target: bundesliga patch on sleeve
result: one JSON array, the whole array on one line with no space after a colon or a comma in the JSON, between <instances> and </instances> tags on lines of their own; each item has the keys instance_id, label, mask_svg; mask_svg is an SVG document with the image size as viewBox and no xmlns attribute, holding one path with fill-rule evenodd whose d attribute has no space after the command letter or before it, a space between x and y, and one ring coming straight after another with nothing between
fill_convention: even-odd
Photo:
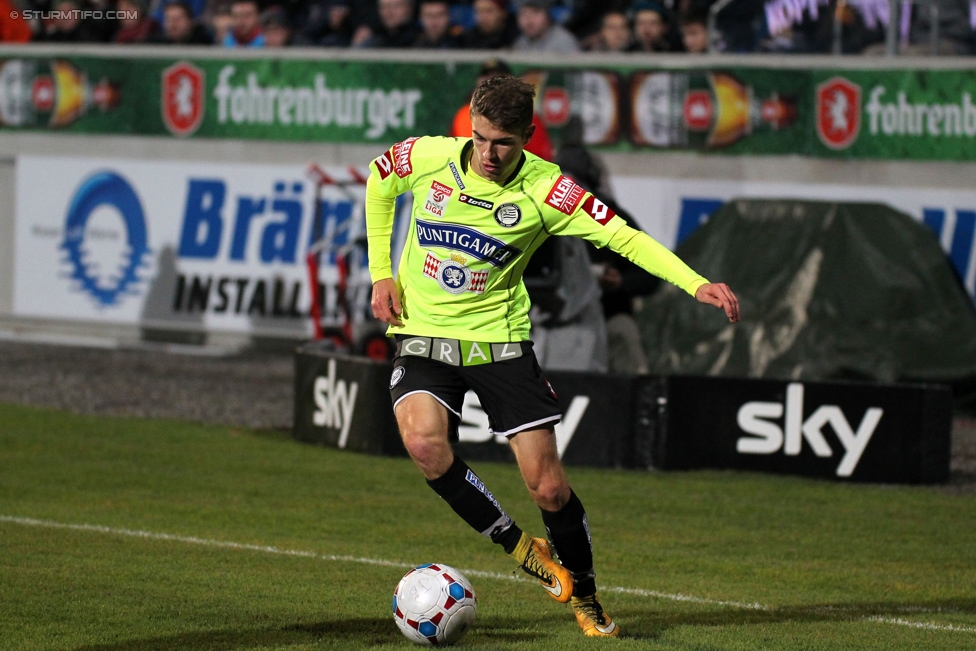
<instances>
[{"instance_id":1,"label":"bundesliga patch on sleeve","mask_svg":"<svg viewBox=\"0 0 976 651\"><path fill-rule=\"evenodd\" d=\"M577 208L581 200L585 193L584 189L578 185L571 179L561 174L551 189L546 199L545 203L560 211L567 215L572 214Z\"/></svg>"},{"instance_id":2,"label":"bundesliga patch on sleeve","mask_svg":"<svg viewBox=\"0 0 976 651\"><path fill-rule=\"evenodd\" d=\"M605 225L611 218L615 216L615 212L604 203L591 194L583 204L582 209L592 218L601 225Z\"/></svg>"}]
</instances>

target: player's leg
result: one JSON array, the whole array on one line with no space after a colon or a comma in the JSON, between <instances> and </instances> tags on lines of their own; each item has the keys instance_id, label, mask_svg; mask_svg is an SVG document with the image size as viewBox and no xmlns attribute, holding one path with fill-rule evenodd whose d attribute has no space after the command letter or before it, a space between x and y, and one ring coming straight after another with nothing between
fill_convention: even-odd
<instances>
[{"instance_id":1,"label":"player's leg","mask_svg":"<svg viewBox=\"0 0 976 651\"><path fill-rule=\"evenodd\" d=\"M563 566L571 572L573 580L572 602L577 619L585 634L589 636L616 636L620 631L597 599L592 547L586 514L583 505L571 488L558 455L554 431L550 429L539 429L520 432L510 438L510 444L529 492L541 511L548 536Z\"/></svg>"},{"instance_id":2,"label":"player's leg","mask_svg":"<svg viewBox=\"0 0 976 651\"><path fill-rule=\"evenodd\" d=\"M397 368L410 365L410 370L394 371L393 393L395 414L403 442L408 453L423 473L429 486L466 522L477 531L510 552L515 548L522 535L521 531L504 511L481 480L452 450L451 434L456 428L464 391L463 385L456 391L451 389L452 379L439 362L412 359L397 361Z\"/></svg>"},{"instance_id":3,"label":"player's leg","mask_svg":"<svg viewBox=\"0 0 976 651\"><path fill-rule=\"evenodd\" d=\"M430 393L417 392L405 397L396 404L395 415L403 443L409 455L428 481L441 477L452 465L454 457L449 438L449 411Z\"/></svg>"}]
</instances>

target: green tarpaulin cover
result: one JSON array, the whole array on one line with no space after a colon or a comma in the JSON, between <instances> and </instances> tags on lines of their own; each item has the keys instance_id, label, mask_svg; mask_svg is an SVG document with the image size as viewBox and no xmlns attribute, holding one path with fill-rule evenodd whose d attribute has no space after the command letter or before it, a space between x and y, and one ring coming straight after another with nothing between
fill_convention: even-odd
<instances>
[{"instance_id":1,"label":"green tarpaulin cover","mask_svg":"<svg viewBox=\"0 0 976 651\"><path fill-rule=\"evenodd\" d=\"M976 375L976 311L930 228L885 205L784 200L735 200L727 203L677 249L678 255L709 280L728 283L740 300L742 322L731 325L720 310L698 303L670 284L648 300L637 315L653 373L809 380L848 378L887 382L916 380L969 384Z\"/></svg>"}]
</instances>

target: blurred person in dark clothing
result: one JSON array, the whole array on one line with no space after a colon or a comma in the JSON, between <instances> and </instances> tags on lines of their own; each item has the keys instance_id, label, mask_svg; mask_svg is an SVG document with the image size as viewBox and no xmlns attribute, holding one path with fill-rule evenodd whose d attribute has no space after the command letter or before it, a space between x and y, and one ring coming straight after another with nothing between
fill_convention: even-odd
<instances>
[{"instance_id":1,"label":"blurred person in dark clothing","mask_svg":"<svg viewBox=\"0 0 976 651\"><path fill-rule=\"evenodd\" d=\"M354 15L351 5L351 0L314 0L305 4L298 13L295 22L302 41L326 47L348 47L351 43L355 28Z\"/></svg>"},{"instance_id":2,"label":"blurred person in dark clothing","mask_svg":"<svg viewBox=\"0 0 976 651\"><path fill-rule=\"evenodd\" d=\"M51 7L51 11L56 12L56 17L44 21L44 27L43 31L36 40L51 42L76 43L88 43L105 42L111 37L110 33L106 35L105 29L98 26L92 19L82 19L82 7L79 1L73 0L62 0ZM101 21L106 24L111 24L115 21Z\"/></svg>"},{"instance_id":3,"label":"blurred person in dark clothing","mask_svg":"<svg viewBox=\"0 0 976 651\"><path fill-rule=\"evenodd\" d=\"M118 27L113 37L114 42L122 44L132 44L152 42L158 38L159 25L149 14L144 0L117 0Z\"/></svg>"},{"instance_id":4,"label":"blurred person in dark clothing","mask_svg":"<svg viewBox=\"0 0 976 651\"><path fill-rule=\"evenodd\" d=\"M511 47L520 32L514 15L509 11L508 0L474 0L473 5L475 18L474 25L462 35L462 46L467 49L506 49Z\"/></svg>"},{"instance_id":5,"label":"blurred person in dark clothing","mask_svg":"<svg viewBox=\"0 0 976 651\"><path fill-rule=\"evenodd\" d=\"M189 4L183 0L172 0L165 5L163 11L163 23L162 28L152 41L157 44L187 45L209 45L214 42L207 30L194 19L192 10Z\"/></svg>"},{"instance_id":6,"label":"blurred person in dark clothing","mask_svg":"<svg viewBox=\"0 0 976 651\"><path fill-rule=\"evenodd\" d=\"M230 7L230 12L233 19L231 30L226 34L222 44L227 47L263 47L265 43L264 36L261 29L259 6L257 0L232 0Z\"/></svg>"},{"instance_id":7,"label":"blurred person in dark clothing","mask_svg":"<svg viewBox=\"0 0 976 651\"><path fill-rule=\"evenodd\" d=\"M676 42L671 26L669 13L661 3L651 0L639 0L632 5L632 17L634 41L632 52L656 53L661 52L672 52L682 50L680 43Z\"/></svg>"},{"instance_id":8,"label":"blurred person in dark clothing","mask_svg":"<svg viewBox=\"0 0 976 651\"><path fill-rule=\"evenodd\" d=\"M564 27L570 31L582 42L594 37L598 34L604 18L608 13L622 13L626 16L632 4L632 0L574 0L571 4L569 15L563 23Z\"/></svg>"},{"instance_id":9,"label":"blurred person in dark clothing","mask_svg":"<svg viewBox=\"0 0 976 651\"><path fill-rule=\"evenodd\" d=\"M269 8L262 12L260 21L265 39L265 47L285 47L298 44L290 21L284 9L276 5Z\"/></svg>"},{"instance_id":10,"label":"blurred person in dark clothing","mask_svg":"<svg viewBox=\"0 0 976 651\"><path fill-rule=\"evenodd\" d=\"M445 0L420 0L419 7L419 20L421 27L421 34L413 44L415 48L436 49L455 49L461 47L461 36L464 30L460 26L452 24L450 12L450 4Z\"/></svg>"},{"instance_id":11,"label":"blurred person in dark clothing","mask_svg":"<svg viewBox=\"0 0 976 651\"><path fill-rule=\"evenodd\" d=\"M219 0L208 4L204 13L203 24L210 34L214 45L222 45L227 36L233 28L233 17L230 12L230 5L223 0Z\"/></svg>"},{"instance_id":12,"label":"blurred person in dark clothing","mask_svg":"<svg viewBox=\"0 0 976 651\"><path fill-rule=\"evenodd\" d=\"M369 27L365 25L359 27L353 37L353 46L367 48L410 48L421 33L414 16L414 9L413 0L378 0L379 24L373 27Z\"/></svg>"},{"instance_id":13,"label":"blurred person in dark clothing","mask_svg":"<svg viewBox=\"0 0 976 651\"><path fill-rule=\"evenodd\" d=\"M630 21L625 11L610 11L603 15L601 22L600 30L591 36L583 42L584 49L588 51L605 52L628 52L633 46L633 42Z\"/></svg>"},{"instance_id":14,"label":"blurred person in dark clothing","mask_svg":"<svg viewBox=\"0 0 976 651\"><path fill-rule=\"evenodd\" d=\"M590 259L602 292L601 303L607 328L608 348L608 364L610 373L648 374L649 367L634 312L634 298L654 293L660 285L660 279L608 248L600 249L587 242ZM565 130L564 142L556 155L554 162L579 185L595 195L632 228L642 230L634 218L608 195L606 174L599 160L582 145L582 121L575 115Z\"/></svg>"},{"instance_id":15,"label":"blurred person in dark clothing","mask_svg":"<svg viewBox=\"0 0 976 651\"><path fill-rule=\"evenodd\" d=\"M709 37L707 21L707 14L705 10L695 8L682 15L679 21L680 31L684 50L689 53L707 53L709 49Z\"/></svg>"}]
</instances>

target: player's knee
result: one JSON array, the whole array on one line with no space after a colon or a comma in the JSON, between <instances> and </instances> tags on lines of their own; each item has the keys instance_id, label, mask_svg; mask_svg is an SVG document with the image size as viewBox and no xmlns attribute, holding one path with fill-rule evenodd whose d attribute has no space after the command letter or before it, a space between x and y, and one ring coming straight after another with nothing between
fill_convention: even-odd
<instances>
[{"instance_id":1,"label":"player's knee","mask_svg":"<svg viewBox=\"0 0 976 651\"><path fill-rule=\"evenodd\" d=\"M419 422L414 420L409 423L400 425L401 436L404 446L410 456L423 468L440 466L443 459L450 456L450 447L446 433L434 422Z\"/></svg>"},{"instance_id":2,"label":"player's knee","mask_svg":"<svg viewBox=\"0 0 976 651\"><path fill-rule=\"evenodd\" d=\"M557 480L545 478L539 481L534 487L530 485L529 489L533 499L540 508L549 511L558 511L566 504L569 498L569 486L563 482Z\"/></svg>"}]
</instances>

